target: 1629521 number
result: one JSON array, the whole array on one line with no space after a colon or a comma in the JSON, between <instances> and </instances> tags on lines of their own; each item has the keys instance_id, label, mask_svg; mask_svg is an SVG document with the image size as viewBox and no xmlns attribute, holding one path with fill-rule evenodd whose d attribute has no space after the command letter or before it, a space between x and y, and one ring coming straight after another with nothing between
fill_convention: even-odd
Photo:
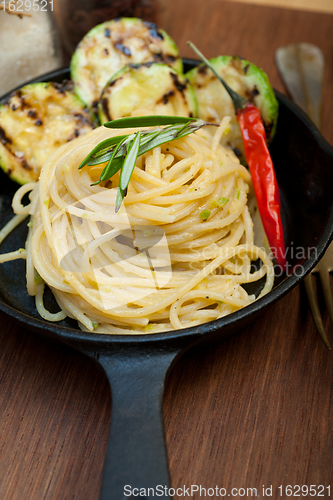
<instances>
[{"instance_id":1,"label":"1629521 number","mask_svg":"<svg viewBox=\"0 0 333 500\"><path fill-rule=\"evenodd\" d=\"M290 485L284 486L280 485L278 488L281 498L282 496L293 497L305 497L309 496L316 497L323 497L325 498L330 497L330 486L318 485L296 485L292 486Z\"/></svg>"},{"instance_id":2,"label":"1629521 number","mask_svg":"<svg viewBox=\"0 0 333 500\"><path fill-rule=\"evenodd\" d=\"M2 0L0 4L3 5L3 10L6 10L10 12L19 14L20 13L43 11L47 11L49 5L52 12L53 10L53 0L47 1L49 0L8 0L10 1Z\"/></svg>"}]
</instances>

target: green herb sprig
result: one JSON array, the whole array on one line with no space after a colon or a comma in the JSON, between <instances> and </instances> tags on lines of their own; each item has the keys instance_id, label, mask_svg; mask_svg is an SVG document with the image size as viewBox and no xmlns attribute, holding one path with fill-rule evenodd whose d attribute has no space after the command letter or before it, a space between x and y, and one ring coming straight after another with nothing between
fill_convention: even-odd
<instances>
[{"instance_id":1,"label":"green herb sprig","mask_svg":"<svg viewBox=\"0 0 333 500\"><path fill-rule=\"evenodd\" d=\"M99 143L87 156L80 165L79 170L86 165L91 166L107 162L100 176L100 178L95 184L108 180L120 170L120 179L116 198L115 211L118 212L127 193L127 189L138 157L152 149L165 143L181 138L194 132L205 126L210 125L217 126L217 124L204 121L196 118L159 115L155 116L129 117L111 121L104 124L105 127L114 129L144 127L160 127L149 130L142 130L132 134L116 136L105 140ZM165 127L159 128L164 125Z\"/></svg>"}]
</instances>

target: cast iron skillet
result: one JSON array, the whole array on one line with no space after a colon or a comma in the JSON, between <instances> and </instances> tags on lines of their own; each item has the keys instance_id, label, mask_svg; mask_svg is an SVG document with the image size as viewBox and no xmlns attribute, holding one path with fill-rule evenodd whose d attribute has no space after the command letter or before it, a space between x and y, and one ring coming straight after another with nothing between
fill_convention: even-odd
<instances>
[{"instance_id":1,"label":"cast iron skillet","mask_svg":"<svg viewBox=\"0 0 333 500\"><path fill-rule=\"evenodd\" d=\"M124 485L140 488L153 488L158 485L169 486L169 479L163 428L162 403L165 376L171 364L192 345L201 342L210 343L222 340L235 334L252 322L274 302L292 289L313 268L331 240L333 231L333 206L332 202L333 170L333 148L325 141L309 118L295 105L280 93L276 92L280 105L278 128L271 149L282 196L283 218L289 259L293 272L276 280L275 287L269 294L247 307L225 318L184 330L151 335L109 336L85 333L77 329L76 322L68 319L56 324L44 322L37 314L33 299L27 295L25 281L25 263L21 261L0 265L0 309L7 314L45 339L62 342L95 359L104 369L112 388L112 418L109 443L105 464L101 499L124 499ZM2 225L12 217L11 200L17 185L1 174L0 213ZM2 244L1 253L23 247L27 230L25 221ZM69 77L69 70L63 69L40 76L32 81L61 81ZM46 298L48 307L52 310L55 305L50 293ZM187 60L184 65L186 70L195 65L195 61ZM158 498L170 498L166 494Z\"/></svg>"}]
</instances>

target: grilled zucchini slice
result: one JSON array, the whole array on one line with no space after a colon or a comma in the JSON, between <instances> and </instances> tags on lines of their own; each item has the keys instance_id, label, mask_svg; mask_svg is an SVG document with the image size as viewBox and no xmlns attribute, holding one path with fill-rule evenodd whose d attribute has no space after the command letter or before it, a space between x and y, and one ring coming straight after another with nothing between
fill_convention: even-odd
<instances>
[{"instance_id":1,"label":"grilled zucchini slice","mask_svg":"<svg viewBox=\"0 0 333 500\"><path fill-rule=\"evenodd\" d=\"M149 114L179 116L195 116L197 112L197 104L195 94L192 87L184 76L180 74L165 64L153 63L127 65L115 75L103 90L99 106L99 116L102 123L119 118L128 116Z\"/></svg>"},{"instance_id":2,"label":"grilled zucchini slice","mask_svg":"<svg viewBox=\"0 0 333 500\"><path fill-rule=\"evenodd\" d=\"M260 110L265 127L267 143L271 142L276 129L278 114L278 102L266 74L263 70L246 60L236 56L220 56L209 60L215 69L225 80L230 87L245 98L253 102ZM205 64L201 64L186 74L195 91L198 103L198 117L213 122L219 122L223 116L228 115L232 117L231 124L231 132L223 137L222 142L226 145L231 146L240 157L244 158L244 151L242 138L232 102L226 90Z\"/></svg>"},{"instance_id":3,"label":"grilled zucchini slice","mask_svg":"<svg viewBox=\"0 0 333 500\"><path fill-rule=\"evenodd\" d=\"M70 66L72 78L74 82L76 94L89 106L96 109L102 91L109 80L122 68L129 63L162 62L167 64L180 72L184 70L177 46L167 33L152 23L143 21L137 18L119 18L99 25L90 30L81 41L73 55Z\"/></svg>"},{"instance_id":4,"label":"grilled zucchini slice","mask_svg":"<svg viewBox=\"0 0 333 500\"><path fill-rule=\"evenodd\" d=\"M74 93L72 88L72 84L68 82L61 84L43 82L24 86L19 90L12 93L0 106L0 167L14 180L21 184L38 180L41 167L48 156L59 146L89 131L94 128L91 114Z\"/></svg>"}]
</instances>

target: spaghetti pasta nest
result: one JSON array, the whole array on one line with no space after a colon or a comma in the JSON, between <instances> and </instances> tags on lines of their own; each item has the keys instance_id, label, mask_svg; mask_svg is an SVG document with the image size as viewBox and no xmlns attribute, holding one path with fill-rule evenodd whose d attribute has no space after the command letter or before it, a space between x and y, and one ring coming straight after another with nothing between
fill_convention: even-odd
<instances>
[{"instance_id":1,"label":"spaghetti pasta nest","mask_svg":"<svg viewBox=\"0 0 333 500\"><path fill-rule=\"evenodd\" d=\"M76 319L82 330L107 334L144 334L184 328L220 318L250 304L256 299L242 285L265 278L259 297L271 291L274 279L273 265L265 251L254 244L253 225L247 203L251 176L232 151L220 145L221 137L229 126L230 117L225 117L214 134L205 129L158 147L138 158L123 205L116 215L115 202L119 173L108 181L95 186L104 165L86 166L80 171L79 164L97 143L118 133L102 127L58 149L44 164L39 182L22 186L14 196L13 207L16 216L0 234L0 241L26 216L30 215L29 231L25 249L1 256L1 261L26 257L28 294L36 296L36 307L45 320L58 321L68 316ZM50 287L61 309L59 313L48 313L43 304L44 283ZM21 198L30 190L30 205L22 206ZM262 265L254 270L250 263L259 259Z\"/></svg>"}]
</instances>

